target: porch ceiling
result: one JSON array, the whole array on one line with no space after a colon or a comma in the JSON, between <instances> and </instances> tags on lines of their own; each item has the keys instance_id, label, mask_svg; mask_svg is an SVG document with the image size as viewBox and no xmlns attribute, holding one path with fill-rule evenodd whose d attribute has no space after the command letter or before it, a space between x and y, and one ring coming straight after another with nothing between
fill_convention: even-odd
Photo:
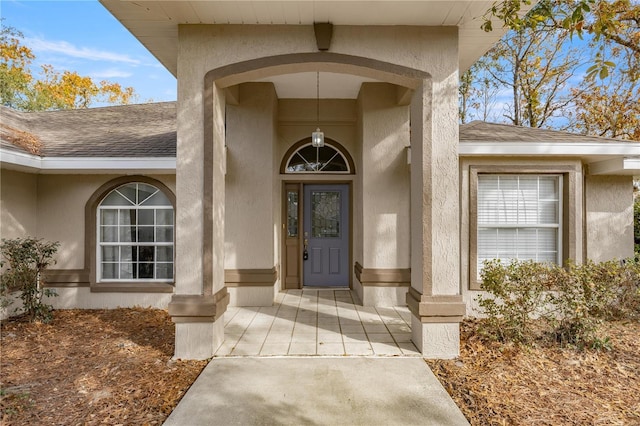
<instances>
[{"instance_id":1,"label":"porch ceiling","mask_svg":"<svg viewBox=\"0 0 640 426\"><path fill-rule=\"evenodd\" d=\"M492 6L494 0L433 0L411 1L320 0L272 1L237 0L233 1L199 0L168 1L164 0L99 0L174 76L177 72L178 24L275 24L310 25L316 22L330 22L336 25L396 25L459 26L459 64L461 71L466 70L503 35L504 31L499 29L486 33L480 29L482 15ZM298 94L292 97L308 97Z\"/></svg>"}]
</instances>

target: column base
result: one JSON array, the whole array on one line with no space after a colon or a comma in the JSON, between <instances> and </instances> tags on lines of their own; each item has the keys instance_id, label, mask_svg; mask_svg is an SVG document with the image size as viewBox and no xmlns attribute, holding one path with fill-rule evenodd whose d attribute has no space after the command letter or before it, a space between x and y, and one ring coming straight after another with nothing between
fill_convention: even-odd
<instances>
[{"instance_id":1,"label":"column base","mask_svg":"<svg viewBox=\"0 0 640 426\"><path fill-rule=\"evenodd\" d=\"M275 298L275 290L273 285L267 287L263 286L258 286L228 287L228 291L230 296L230 306L249 307L267 307L272 306Z\"/></svg>"},{"instance_id":2,"label":"column base","mask_svg":"<svg viewBox=\"0 0 640 426\"><path fill-rule=\"evenodd\" d=\"M174 295L168 307L169 314L176 325L175 346L174 358L200 360L212 357L224 340L224 321L223 316L229 302L229 295L225 286L214 295Z\"/></svg>"},{"instance_id":3,"label":"column base","mask_svg":"<svg viewBox=\"0 0 640 426\"><path fill-rule=\"evenodd\" d=\"M422 323L413 313L411 319L412 341L425 358L434 359L450 359L457 358L460 354L460 327L458 322L448 323Z\"/></svg>"},{"instance_id":4,"label":"column base","mask_svg":"<svg viewBox=\"0 0 640 426\"><path fill-rule=\"evenodd\" d=\"M353 288L358 295L364 306L374 306L385 307L402 306L405 304L407 291L410 285L410 269L394 268L364 268L359 262L355 262L354 271L356 279L353 283Z\"/></svg>"},{"instance_id":5,"label":"column base","mask_svg":"<svg viewBox=\"0 0 640 426\"><path fill-rule=\"evenodd\" d=\"M176 323L175 347L174 358L177 359L200 360L211 358L224 340L224 318L222 315L219 319L213 322L200 322Z\"/></svg>"},{"instance_id":6,"label":"column base","mask_svg":"<svg viewBox=\"0 0 640 426\"><path fill-rule=\"evenodd\" d=\"M466 306L460 295L446 295L424 296L411 286L407 295L407 304L412 316L412 340L425 358L450 359L458 357L460 350L460 324L466 311Z\"/></svg>"},{"instance_id":7,"label":"column base","mask_svg":"<svg viewBox=\"0 0 640 426\"><path fill-rule=\"evenodd\" d=\"M225 286L230 295L230 306L249 306L253 307L272 306L276 295L276 285L278 281L278 269L277 265L269 269L225 269Z\"/></svg>"}]
</instances>

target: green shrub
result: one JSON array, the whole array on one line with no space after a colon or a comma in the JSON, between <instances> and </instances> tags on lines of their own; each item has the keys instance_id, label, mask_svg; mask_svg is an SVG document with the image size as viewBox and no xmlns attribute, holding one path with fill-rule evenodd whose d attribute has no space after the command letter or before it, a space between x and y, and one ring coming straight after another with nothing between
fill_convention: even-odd
<instances>
[{"instance_id":1,"label":"green shrub","mask_svg":"<svg viewBox=\"0 0 640 426\"><path fill-rule=\"evenodd\" d=\"M59 242L50 242L27 237L28 238L3 239L0 248L1 256L0 267L7 267L0 279L0 294L5 306L8 294L14 291L19 291L23 304L24 313L32 321L49 322L52 317L52 307L41 302L44 296L56 296L55 291L42 288L42 273L50 265L55 263L53 258L59 246Z\"/></svg>"},{"instance_id":2,"label":"green shrub","mask_svg":"<svg viewBox=\"0 0 640 426\"><path fill-rule=\"evenodd\" d=\"M476 298L486 317L480 324L478 331L483 335L505 342L528 344L542 336L551 337L554 342L573 345L578 347L609 348L609 339L598 335L599 326L606 319L640 319L640 261L609 261L598 263L591 261L580 264L568 261L565 267L528 261L514 261L506 265L495 260L485 263L481 274L482 288L486 293Z\"/></svg>"},{"instance_id":3,"label":"green shrub","mask_svg":"<svg viewBox=\"0 0 640 426\"><path fill-rule=\"evenodd\" d=\"M614 300L610 308L608 318L613 319L617 319L640 320L640 261L637 257L634 259L629 259L624 262L624 267L622 267L621 276L617 283L618 284L614 290L615 294Z\"/></svg>"},{"instance_id":4,"label":"green shrub","mask_svg":"<svg viewBox=\"0 0 640 426\"><path fill-rule=\"evenodd\" d=\"M580 347L593 346L594 342L601 340L597 334L598 329L604 319L610 316L611 308L615 298L616 290L620 285L623 275L624 267L617 261L609 261L598 263L589 260L583 264L579 264L569 261L564 269L557 268L557 278L555 282L555 290L551 295L551 302L555 309L555 315L549 318L553 326L552 334L560 344L571 344Z\"/></svg>"},{"instance_id":5,"label":"green shrub","mask_svg":"<svg viewBox=\"0 0 640 426\"><path fill-rule=\"evenodd\" d=\"M549 290L551 283L553 267L531 261L514 261L506 265L497 260L485 261L481 274L482 281L481 288L487 292L488 296L480 295L477 298L478 303L483 309L486 319L481 323L479 331L484 335L503 342L510 341L527 344L535 338L533 318L544 316L544 310L550 300Z\"/></svg>"},{"instance_id":6,"label":"green shrub","mask_svg":"<svg viewBox=\"0 0 640 426\"><path fill-rule=\"evenodd\" d=\"M640 197L635 197L634 202L634 243L636 256L640 254Z\"/></svg>"}]
</instances>

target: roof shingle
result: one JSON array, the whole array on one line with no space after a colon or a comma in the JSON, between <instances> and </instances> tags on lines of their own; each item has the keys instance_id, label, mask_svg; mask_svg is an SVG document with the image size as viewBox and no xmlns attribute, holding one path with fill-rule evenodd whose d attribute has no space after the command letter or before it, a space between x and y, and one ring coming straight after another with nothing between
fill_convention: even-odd
<instances>
[{"instance_id":1,"label":"roof shingle","mask_svg":"<svg viewBox=\"0 0 640 426\"><path fill-rule=\"evenodd\" d=\"M40 155L50 157L176 157L176 102L171 102L141 104L73 110L38 112L18 112L2 106L0 121L3 125L31 133L41 141L42 145ZM2 137L3 146L10 141L8 137Z\"/></svg>"},{"instance_id":2,"label":"roof shingle","mask_svg":"<svg viewBox=\"0 0 640 426\"><path fill-rule=\"evenodd\" d=\"M460 125L459 132L460 142L566 142L578 142L582 143L587 142L605 143L620 142L624 140L577 134L566 132L547 129L526 127L477 121L474 121L469 123Z\"/></svg>"},{"instance_id":3,"label":"roof shingle","mask_svg":"<svg viewBox=\"0 0 640 426\"><path fill-rule=\"evenodd\" d=\"M15 138L22 133L33 136L41 142L39 155L49 157L176 157L176 102L163 102L86 109L39 112L19 112L0 105L0 142L2 147L29 152L29 150L15 144ZM575 134L551 130L476 121L459 126L460 142L592 142L603 143L620 142L621 140Z\"/></svg>"}]
</instances>

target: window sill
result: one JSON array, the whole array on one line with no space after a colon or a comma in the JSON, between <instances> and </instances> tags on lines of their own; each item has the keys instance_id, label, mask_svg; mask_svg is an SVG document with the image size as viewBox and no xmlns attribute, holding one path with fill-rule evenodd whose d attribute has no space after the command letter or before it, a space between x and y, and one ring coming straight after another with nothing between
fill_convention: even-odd
<instances>
[{"instance_id":1,"label":"window sill","mask_svg":"<svg viewBox=\"0 0 640 426\"><path fill-rule=\"evenodd\" d=\"M91 292L109 292L132 293L173 293L175 288L174 283L162 282L143 282L145 281L135 282L114 282L96 283L91 286Z\"/></svg>"}]
</instances>

